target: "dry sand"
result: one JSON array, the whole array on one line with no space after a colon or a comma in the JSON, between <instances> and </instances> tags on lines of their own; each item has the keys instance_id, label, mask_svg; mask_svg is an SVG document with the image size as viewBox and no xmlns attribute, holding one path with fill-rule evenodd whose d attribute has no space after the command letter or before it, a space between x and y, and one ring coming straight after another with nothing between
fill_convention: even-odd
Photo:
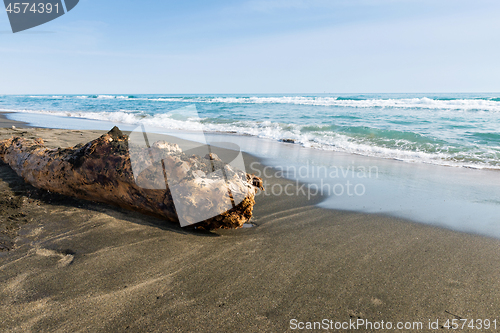
<instances>
[{"instance_id":1,"label":"dry sand","mask_svg":"<svg viewBox=\"0 0 500 333\"><path fill-rule=\"evenodd\" d=\"M422 321L426 328L429 320L456 318L449 313L466 318L500 319L500 241L381 216L326 210L313 206L320 198L309 201L300 196L259 196L254 211L253 228L207 233L190 232L158 219L104 205L67 198L35 189L27 185L4 164L0 163L0 270L0 332L290 332L290 320L307 321L365 319L372 321ZM43 138L49 146L69 146L96 138L100 132L39 129L8 129L0 129L0 139L16 135ZM283 179L267 179L275 183L289 183ZM245 156L247 164L255 159Z\"/></svg>"}]
</instances>

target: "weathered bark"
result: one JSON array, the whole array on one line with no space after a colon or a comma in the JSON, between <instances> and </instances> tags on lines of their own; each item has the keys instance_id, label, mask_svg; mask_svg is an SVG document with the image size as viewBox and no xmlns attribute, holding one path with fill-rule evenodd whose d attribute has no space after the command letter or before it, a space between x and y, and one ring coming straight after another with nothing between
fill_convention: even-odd
<instances>
[{"instance_id":1,"label":"weathered bark","mask_svg":"<svg viewBox=\"0 0 500 333\"><path fill-rule=\"evenodd\" d=\"M128 137L115 127L108 133L86 144L64 149L50 149L44 146L42 140L29 140L18 137L0 141L0 157L16 171L27 182L38 188L78 198L120 206L120 207L158 216L177 223L182 219L187 224L207 229L230 228L239 228L251 218L257 188L262 188L262 180L223 163L214 155L203 158L193 155L187 157L176 144L157 142L150 148L129 147ZM208 219L199 220L200 213ZM228 200L233 204L226 210ZM131 153L134 157L131 162Z\"/></svg>"}]
</instances>

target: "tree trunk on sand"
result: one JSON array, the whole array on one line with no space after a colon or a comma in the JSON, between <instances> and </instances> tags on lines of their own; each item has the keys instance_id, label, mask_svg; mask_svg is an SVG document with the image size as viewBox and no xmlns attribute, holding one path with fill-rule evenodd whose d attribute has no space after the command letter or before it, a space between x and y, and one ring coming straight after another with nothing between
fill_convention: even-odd
<instances>
[{"instance_id":1,"label":"tree trunk on sand","mask_svg":"<svg viewBox=\"0 0 500 333\"><path fill-rule=\"evenodd\" d=\"M191 225L205 229L232 228L239 228L251 218L257 190L262 187L262 180L222 162L213 154L204 158L193 155L188 156L182 152L178 145L165 142L156 142L150 147L144 148L129 146L128 136L124 135L116 126L110 132L86 144L64 149L50 149L44 146L43 139L31 140L18 137L0 141L0 158L27 182L38 188L82 199L106 203L160 217L178 223L182 226Z\"/></svg>"}]
</instances>

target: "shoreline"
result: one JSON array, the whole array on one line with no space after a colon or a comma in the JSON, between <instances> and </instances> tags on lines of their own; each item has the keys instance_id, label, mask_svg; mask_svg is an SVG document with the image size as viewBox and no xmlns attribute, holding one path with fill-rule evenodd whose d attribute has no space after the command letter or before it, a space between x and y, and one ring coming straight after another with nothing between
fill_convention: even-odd
<instances>
[{"instance_id":1,"label":"shoreline","mask_svg":"<svg viewBox=\"0 0 500 333\"><path fill-rule=\"evenodd\" d=\"M225 147L225 142L238 145L241 151L256 157L265 170L270 168L284 170L292 169L292 173L286 172L279 176L301 184L305 184L309 194L319 192L324 200L316 204L320 207L335 210L373 214L380 214L467 233L476 234L500 239L500 227L495 227L499 210L497 202L500 195L500 174L491 169L453 168L424 163L411 163L399 160L381 158L348 153L321 150L235 133L205 132L202 139L197 131L169 130L147 126L147 131L154 135L162 133L175 139L203 142L207 139L214 147L221 141ZM106 131L116 125L125 133L136 130L138 126L88 119L42 115L32 120L35 124L42 123L44 128L97 130ZM354 174L355 168L369 170L366 179L361 179ZM463 193L475 193L473 198L464 198ZM376 170L374 180L371 173L372 168ZM319 172L325 172L323 177L318 176ZM296 171L306 169L306 174ZM334 177L325 174L331 171Z\"/></svg>"},{"instance_id":2,"label":"shoreline","mask_svg":"<svg viewBox=\"0 0 500 333\"><path fill-rule=\"evenodd\" d=\"M7 203L16 203L0 221L19 226L13 250L0 252L0 309L4 315L0 322L0 329L8 331L74 331L85 327L93 331L148 331L169 332L207 330L224 332L245 331L292 331L289 321L356 320L407 322L438 320L443 324L455 314L464 318L496 318L500 307L500 255L499 240L436 227L388 216L331 210L318 207L303 196L257 196L252 221L257 227L206 233L190 232L152 217L99 204L38 192L27 185L5 165L0 163L0 192ZM42 136L49 146L68 146L97 137L102 131L42 129L33 128L20 130L0 129L0 139L15 133L30 137ZM293 181L271 176L269 183L295 186ZM259 162L259 167L266 167L256 158L245 153L245 164Z\"/></svg>"},{"instance_id":3,"label":"shoreline","mask_svg":"<svg viewBox=\"0 0 500 333\"><path fill-rule=\"evenodd\" d=\"M316 205L323 208L370 214L375 213L458 231L500 239L500 227L495 227L499 210L497 202L500 195L500 173L488 169L442 168L438 165L422 163L407 163L402 161L338 152L332 152L287 144L273 140L237 134L211 133L205 132L202 139L197 131L169 130L147 126L147 131L152 134L162 133L175 139L203 142L207 139L213 146L225 142L238 145L241 151L257 157L264 169L293 169L293 173L285 173L280 176L301 184L306 184L307 193L320 192L324 200ZM131 125L80 118L71 118L42 115L28 119L35 124L42 124L43 128L99 130L106 132L115 125L126 133L137 129L137 125ZM370 170L368 177L364 179L345 171L354 171L355 167ZM326 173L331 171L333 175L318 176L320 171ZM475 193L471 199L463 196L467 193ZM370 174L373 167L376 171L375 178ZM305 169L305 174L295 171ZM352 195L353 185L356 193Z\"/></svg>"},{"instance_id":4,"label":"shoreline","mask_svg":"<svg viewBox=\"0 0 500 333\"><path fill-rule=\"evenodd\" d=\"M0 128L6 128L10 127L15 126L19 128L28 128L32 127L27 123L8 119L6 116L8 114L13 113L15 112L8 112L0 111Z\"/></svg>"},{"instance_id":5,"label":"shoreline","mask_svg":"<svg viewBox=\"0 0 500 333\"><path fill-rule=\"evenodd\" d=\"M238 132L231 130L226 131L214 130L205 132L206 134L213 135L231 135L239 137L245 137L256 138L264 140L268 140L277 143L296 145L301 148L310 149L341 154L346 154L371 159L378 159L408 164L420 164L440 167L451 168L474 170L500 171L500 166L485 166L470 164L463 165L454 163L453 161L449 161L446 163L436 163L423 160L422 161L408 160L401 158L394 157L373 155L351 151L328 149L315 146L306 147L295 139L286 138L276 139L266 137L262 137L251 134ZM75 120L87 121L90 123L114 123L112 120L108 120L76 117L70 116L53 115L41 112L41 113L34 112L29 114L45 117L66 118L70 121ZM191 131L187 129L180 129L158 128L160 130L184 133L188 133ZM133 128L137 126L137 124L124 123L115 123L123 127ZM0 111L0 114L5 114L16 113L23 114L26 112L6 111ZM53 128L49 126L42 126L45 128Z\"/></svg>"}]
</instances>

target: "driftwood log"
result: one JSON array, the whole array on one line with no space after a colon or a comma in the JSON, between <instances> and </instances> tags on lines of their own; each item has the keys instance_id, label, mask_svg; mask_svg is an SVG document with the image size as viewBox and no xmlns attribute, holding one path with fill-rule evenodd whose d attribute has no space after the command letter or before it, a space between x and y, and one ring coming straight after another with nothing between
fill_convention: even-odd
<instances>
[{"instance_id":1,"label":"driftwood log","mask_svg":"<svg viewBox=\"0 0 500 333\"><path fill-rule=\"evenodd\" d=\"M239 228L251 218L257 189L262 187L262 180L224 163L213 153L203 157L185 155L178 145L165 142L156 142L150 147L131 147L128 138L116 126L111 131L88 143L65 149L50 149L44 146L43 139L31 140L15 137L0 142L0 158L27 182L38 188L82 199L110 204L167 219L183 226L190 225L206 229L231 228Z\"/></svg>"}]
</instances>

